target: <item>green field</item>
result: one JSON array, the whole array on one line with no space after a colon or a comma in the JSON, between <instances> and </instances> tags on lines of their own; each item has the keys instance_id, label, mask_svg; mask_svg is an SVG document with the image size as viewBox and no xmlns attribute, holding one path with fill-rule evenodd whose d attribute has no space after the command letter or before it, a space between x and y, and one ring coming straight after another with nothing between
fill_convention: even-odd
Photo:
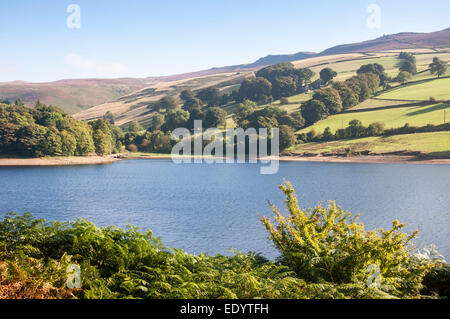
<instances>
[{"instance_id":1,"label":"green field","mask_svg":"<svg viewBox=\"0 0 450 319\"><path fill-rule=\"evenodd\" d=\"M377 54L372 58L357 58L346 61L340 61L312 66L311 68L316 74L317 79L320 71L324 68L328 67L338 72L338 76L333 80L338 81L342 81L354 75L361 66L366 64L377 63L383 65L387 74L392 77L395 77L398 73L398 65L400 61L398 58L398 53L385 53L381 54ZM417 64L418 73L428 69L433 57L438 57L442 60L450 61L450 53L441 53L425 54L415 53ZM429 72L424 72L416 75L416 80L426 79L432 77Z\"/></svg>"},{"instance_id":2,"label":"green field","mask_svg":"<svg viewBox=\"0 0 450 319\"><path fill-rule=\"evenodd\" d=\"M352 154L362 153L369 150L372 154L384 154L396 152L420 152L429 156L440 157L450 157L450 132L434 132L432 133L423 133L399 135L386 137L371 137L320 143L308 143L297 146L291 153L299 155L306 153L313 154L329 153L340 154L346 154L348 148Z\"/></svg>"},{"instance_id":3,"label":"green field","mask_svg":"<svg viewBox=\"0 0 450 319\"><path fill-rule=\"evenodd\" d=\"M387 92L377 97L385 100L386 99L413 100L427 100L432 97L438 100L450 100L450 78L443 78L441 79L426 80L422 83L414 84L407 84L403 86L398 87Z\"/></svg>"},{"instance_id":4,"label":"green field","mask_svg":"<svg viewBox=\"0 0 450 319\"><path fill-rule=\"evenodd\" d=\"M412 126L425 126L429 124L439 125L444 123L444 109L446 113L446 122L449 122L450 118L450 104L439 103L434 105L410 107L403 107L370 111L363 111L355 113L343 113L335 115L321 121L310 127L305 128L298 132L303 133L310 132L313 128L318 133L323 132L326 127L330 127L331 131L334 132L338 129L347 127L350 121L356 119L360 120L363 125L367 126L375 122L381 122L385 123L385 128L398 128L404 126L407 122Z\"/></svg>"},{"instance_id":5,"label":"green field","mask_svg":"<svg viewBox=\"0 0 450 319\"><path fill-rule=\"evenodd\" d=\"M401 101L383 100L374 98L370 98L365 101L359 104L352 108L350 109L353 110L362 110L375 108L390 107L400 105L402 105L409 102Z\"/></svg>"}]
</instances>

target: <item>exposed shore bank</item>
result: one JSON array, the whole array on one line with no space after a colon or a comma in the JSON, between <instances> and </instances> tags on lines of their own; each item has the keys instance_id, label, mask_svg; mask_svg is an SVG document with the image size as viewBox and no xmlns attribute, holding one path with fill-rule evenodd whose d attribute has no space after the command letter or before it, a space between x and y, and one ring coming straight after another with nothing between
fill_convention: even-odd
<instances>
[{"instance_id":1,"label":"exposed shore bank","mask_svg":"<svg viewBox=\"0 0 450 319\"><path fill-rule=\"evenodd\" d=\"M100 156L75 157L59 158L0 158L0 167L16 167L39 166L66 166L91 165L110 164L120 160L144 159L157 160L163 160L172 159L171 155L167 154L154 154L144 155L127 154L119 156L108 156L104 157ZM347 157L335 156L280 156L278 161L285 162L311 162L334 163L393 163L416 164L450 164L450 158L424 158L416 156L384 155L367 155L363 156L351 156ZM210 157L203 159L212 159Z\"/></svg>"},{"instance_id":2,"label":"exposed shore bank","mask_svg":"<svg viewBox=\"0 0 450 319\"><path fill-rule=\"evenodd\" d=\"M0 167L17 167L40 166L67 166L90 165L109 164L113 163L119 159L110 156L106 157L98 156L87 156L85 157L45 158L0 158Z\"/></svg>"},{"instance_id":3,"label":"exposed shore bank","mask_svg":"<svg viewBox=\"0 0 450 319\"><path fill-rule=\"evenodd\" d=\"M450 158L427 158L411 155L365 155L344 157L342 156L296 156L298 155L286 156L283 155L279 157L279 161L284 162L319 162L342 163L396 163L419 164L450 164ZM138 154L140 155L130 154L128 155L124 155L123 159L172 159L171 155L167 154ZM211 157L207 158L211 160ZM270 158L264 158L269 160Z\"/></svg>"}]
</instances>

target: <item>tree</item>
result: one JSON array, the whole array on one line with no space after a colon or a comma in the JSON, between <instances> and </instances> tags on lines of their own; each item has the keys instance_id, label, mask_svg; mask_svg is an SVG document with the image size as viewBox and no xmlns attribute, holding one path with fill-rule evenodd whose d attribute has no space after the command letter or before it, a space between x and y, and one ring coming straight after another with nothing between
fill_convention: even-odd
<instances>
[{"instance_id":1,"label":"tree","mask_svg":"<svg viewBox=\"0 0 450 319\"><path fill-rule=\"evenodd\" d=\"M336 72L330 68L325 68L320 71L320 77L325 84L329 83L333 78L337 76L337 72Z\"/></svg>"},{"instance_id":2,"label":"tree","mask_svg":"<svg viewBox=\"0 0 450 319\"><path fill-rule=\"evenodd\" d=\"M378 76L371 72L361 73L346 80L345 83L348 87L348 88L352 90L357 97L359 102L362 102L369 98L370 94L375 93L378 88L380 84L380 80Z\"/></svg>"},{"instance_id":3,"label":"tree","mask_svg":"<svg viewBox=\"0 0 450 319\"><path fill-rule=\"evenodd\" d=\"M286 125L291 127L296 130L300 129L304 126L305 122L300 112L294 112L290 114L286 113L284 114L279 114L276 118L280 125Z\"/></svg>"},{"instance_id":4,"label":"tree","mask_svg":"<svg viewBox=\"0 0 450 319\"><path fill-rule=\"evenodd\" d=\"M183 106L183 110L190 112L194 109L203 107L201 102L200 99L194 97L194 98L186 100L186 101Z\"/></svg>"},{"instance_id":5,"label":"tree","mask_svg":"<svg viewBox=\"0 0 450 319\"><path fill-rule=\"evenodd\" d=\"M178 108L178 104L176 100L173 96L166 96L161 99L158 101L159 109L166 109L166 111L176 110L174 109Z\"/></svg>"},{"instance_id":6,"label":"tree","mask_svg":"<svg viewBox=\"0 0 450 319\"><path fill-rule=\"evenodd\" d=\"M256 74L257 77L262 77L266 79L273 84L276 79L283 76L286 77L295 77L296 75L296 70L293 64L289 62L284 62L286 63L281 63L266 67L258 71Z\"/></svg>"},{"instance_id":7,"label":"tree","mask_svg":"<svg viewBox=\"0 0 450 319\"><path fill-rule=\"evenodd\" d=\"M326 89L321 89L316 91L313 96L313 99L320 101L325 105L329 114L334 114L339 113L342 109L342 102L338 91L333 88L324 88Z\"/></svg>"},{"instance_id":8,"label":"tree","mask_svg":"<svg viewBox=\"0 0 450 319\"><path fill-rule=\"evenodd\" d=\"M301 68L299 69L295 69L295 74L297 77L297 89L302 88L304 89L305 88L310 84L311 80L315 74L313 71L308 68Z\"/></svg>"},{"instance_id":9,"label":"tree","mask_svg":"<svg viewBox=\"0 0 450 319\"><path fill-rule=\"evenodd\" d=\"M380 83L384 88L388 83L389 78L388 76L385 72L383 66L377 63L373 63L375 64L370 64L364 65L360 67L357 72L358 75L366 73L372 73L378 76L380 81Z\"/></svg>"},{"instance_id":10,"label":"tree","mask_svg":"<svg viewBox=\"0 0 450 319\"><path fill-rule=\"evenodd\" d=\"M149 128L151 132L152 131L155 131L160 130L165 121L165 119L164 115L160 114L155 114L152 118L152 120Z\"/></svg>"},{"instance_id":11,"label":"tree","mask_svg":"<svg viewBox=\"0 0 450 319\"><path fill-rule=\"evenodd\" d=\"M258 116L254 118L253 118L247 128L249 127L257 129L266 128L269 130L273 128L279 127L279 124L277 120L274 116ZM245 128L247 127L242 127Z\"/></svg>"},{"instance_id":12,"label":"tree","mask_svg":"<svg viewBox=\"0 0 450 319\"><path fill-rule=\"evenodd\" d=\"M98 129L94 131L94 138L95 150L97 154L101 156L109 154L111 154L113 150L113 145L111 137L100 129Z\"/></svg>"},{"instance_id":13,"label":"tree","mask_svg":"<svg viewBox=\"0 0 450 319\"><path fill-rule=\"evenodd\" d=\"M262 77L257 77L254 79L246 79L242 82L238 92L239 101L250 100L257 102L264 101L272 97L272 84L266 79Z\"/></svg>"},{"instance_id":14,"label":"tree","mask_svg":"<svg viewBox=\"0 0 450 319\"><path fill-rule=\"evenodd\" d=\"M204 103L208 105L208 107L218 106L220 104L221 98L221 94L220 90L216 87L208 87L197 92L196 96Z\"/></svg>"},{"instance_id":15,"label":"tree","mask_svg":"<svg viewBox=\"0 0 450 319\"><path fill-rule=\"evenodd\" d=\"M402 52L399 54L399 58L403 60L400 63L399 71L402 71L407 72L411 74L416 74L417 72L416 59L414 55L406 52Z\"/></svg>"},{"instance_id":16,"label":"tree","mask_svg":"<svg viewBox=\"0 0 450 319\"><path fill-rule=\"evenodd\" d=\"M75 137L72 133L69 132L64 130L65 131L60 132L61 146L61 155L66 156L70 156L74 155L77 147L77 141Z\"/></svg>"},{"instance_id":17,"label":"tree","mask_svg":"<svg viewBox=\"0 0 450 319\"><path fill-rule=\"evenodd\" d=\"M220 108L216 107L212 107L207 110L205 116L204 123L204 127L207 128L211 128L225 125L226 121L227 112L224 110Z\"/></svg>"},{"instance_id":18,"label":"tree","mask_svg":"<svg viewBox=\"0 0 450 319\"><path fill-rule=\"evenodd\" d=\"M111 124L115 124L115 118L114 114L110 111L107 111L103 117L106 120Z\"/></svg>"},{"instance_id":19,"label":"tree","mask_svg":"<svg viewBox=\"0 0 450 319\"><path fill-rule=\"evenodd\" d=\"M349 126L346 129L346 136L349 137L359 137L363 135L364 135L364 127L362 126L362 122L359 120L355 119L349 122Z\"/></svg>"},{"instance_id":20,"label":"tree","mask_svg":"<svg viewBox=\"0 0 450 319\"><path fill-rule=\"evenodd\" d=\"M280 76L273 80L272 85L272 95L274 99L279 99L282 97L286 97L291 96L295 94L297 89L297 84L294 78L293 77L285 76Z\"/></svg>"},{"instance_id":21,"label":"tree","mask_svg":"<svg viewBox=\"0 0 450 319\"><path fill-rule=\"evenodd\" d=\"M331 131L330 127L326 127L322 135L322 140L327 141L333 140L334 136Z\"/></svg>"},{"instance_id":22,"label":"tree","mask_svg":"<svg viewBox=\"0 0 450 319\"><path fill-rule=\"evenodd\" d=\"M312 99L302 104L301 111L302 116L305 120L307 126L311 125L325 118L329 115L328 112L327 108L324 104L324 103L318 100Z\"/></svg>"},{"instance_id":23,"label":"tree","mask_svg":"<svg viewBox=\"0 0 450 319\"><path fill-rule=\"evenodd\" d=\"M405 72L407 72L411 74L415 74L417 73L417 69L416 65L409 61L406 61L402 62L400 67L399 70Z\"/></svg>"},{"instance_id":24,"label":"tree","mask_svg":"<svg viewBox=\"0 0 450 319\"><path fill-rule=\"evenodd\" d=\"M298 130L304 127L305 125L305 120L302 115L300 111L295 111L290 114L290 116L293 120L294 121L290 123L290 126L296 130Z\"/></svg>"},{"instance_id":25,"label":"tree","mask_svg":"<svg viewBox=\"0 0 450 319\"><path fill-rule=\"evenodd\" d=\"M186 124L189 119L190 115L189 112L182 110L171 110L166 116L164 125L162 126L162 130L167 132L168 131L172 131L177 128L186 127Z\"/></svg>"},{"instance_id":26,"label":"tree","mask_svg":"<svg viewBox=\"0 0 450 319\"><path fill-rule=\"evenodd\" d=\"M75 155L81 156L90 154L95 152L95 147L93 139L93 134L91 126L89 124L82 122L77 122L77 125L72 126L70 129L76 140L76 146Z\"/></svg>"},{"instance_id":27,"label":"tree","mask_svg":"<svg viewBox=\"0 0 450 319\"><path fill-rule=\"evenodd\" d=\"M371 123L368 128L368 136L377 136L382 135L385 129L385 124L382 122L373 122L375 123Z\"/></svg>"},{"instance_id":28,"label":"tree","mask_svg":"<svg viewBox=\"0 0 450 319\"><path fill-rule=\"evenodd\" d=\"M345 82L336 82L334 83L333 84L333 88L337 90L340 96L342 103L342 105L343 109L347 109L352 107L358 104L359 100L359 98L356 93L352 90L350 88Z\"/></svg>"},{"instance_id":29,"label":"tree","mask_svg":"<svg viewBox=\"0 0 450 319\"><path fill-rule=\"evenodd\" d=\"M190 113L190 117L187 123L186 128L190 129L190 130L194 129L194 125L196 120L199 120L204 121L205 117L205 115L201 109L199 108L193 108Z\"/></svg>"},{"instance_id":30,"label":"tree","mask_svg":"<svg viewBox=\"0 0 450 319\"><path fill-rule=\"evenodd\" d=\"M180 97L184 102L188 102L187 101L195 98L195 95L193 91L189 90L184 90L180 93Z\"/></svg>"},{"instance_id":31,"label":"tree","mask_svg":"<svg viewBox=\"0 0 450 319\"><path fill-rule=\"evenodd\" d=\"M412 74L408 72L404 71L400 71L396 78L395 77L395 81L402 84L408 81L412 76Z\"/></svg>"},{"instance_id":32,"label":"tree","mask_svg":"<svg viewBox=\"0 0 450 319\"><path fill-rule=\"evenodd\" d=\"M242 128L246 128L249 123L248 118L249 116L255 112L256 104L255 102L248 100L244 100L243 102L239 104L237 112L233 115L233 119L237 126Z\"/></svg>"},{"instance_id":33,"label":"tree","mask_svg":"<svg viewBox=\"0 0 450 319\"><path fill-rule=\"evenodd\" d=\"M286 125L280 125L279 128L279 144L280 150L284 150L294 145L296 140L295 131L290 127Z\"/></svg>"},{"instance_id":34,"label":"tree","mask_svg":"<svg viewBox=\"0 0 450 319\"><path fill-rule=\"evenodd\" d=\"M435 57L434 59L433 57L433 62L429 65L431 74L434 75L435 73L438 77L439 78L443 75L447 73L448 67L448 62L440 60L439 58Z\"/></svg>"},{"instance_id":35,"label":"tree","mask_svg":"<svg viewBox=\"0 0 450 319\"><path fill-rule=\"evenodd\" d=\"M144 128L136 121L131 121L128 127L128 132L137 133L143 130Z\"/></svg>"}]
</instances>

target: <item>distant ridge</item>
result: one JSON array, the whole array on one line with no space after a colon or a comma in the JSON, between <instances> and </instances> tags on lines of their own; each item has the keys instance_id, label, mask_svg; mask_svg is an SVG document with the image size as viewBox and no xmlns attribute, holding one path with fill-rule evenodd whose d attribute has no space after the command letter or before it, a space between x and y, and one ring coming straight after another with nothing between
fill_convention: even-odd
<instances>
[{"instance_id":1,"label":"distant ridge","mask_svg":"<svg viewBox=\"0 0 450 319\"><path fill-rule=\"evenodd\" d=\"M285 62L289 62L301 60L306 59L317 56L319 54L312 52L298 52L298 53L282 55L269 55L265 57L261 58L254 62L249 64L245 64L226 67L224 68L240 69L238 68L245 69L251 69Z\"/></svg>"},{"instance_id":2,"label":"distant ridge","mask_svg":"<svg viewBox=\"0 0 450 319\"><path fill-rule=\"evenodd\" d=\"M430 33L403 32L391 35L386 35L373 40L356 43L340 45L327 49L319 53L309 52L300 52L292 54L282 55L269 55L249 64L234 65L225 67L213 68L210 70L225 70L248 69L258 68L284 62L289 62L307 59L317 56L321 56L337 54L354 53L362 53L369 52L402 49L425 48L435 48L450 47L450 27L444 30Z\"/></svg>"},{"instance_id":3,"label":"distant ridge","mask_svg":"<svg viewBox=\"0 0 450 319\"><path fill-rule=\"evenodd\" d=\"M444 30L430 33L420 33L404 32L396 34L383 36L374 40L371 40L358 43L340 45L328 49L320 53L320 55L325 55L360 52L362 53L366 52L383 51L388 50L422 48L431 48L433 49L445 47L450 47L450 27Z\"/></svg>"}]
</instances>

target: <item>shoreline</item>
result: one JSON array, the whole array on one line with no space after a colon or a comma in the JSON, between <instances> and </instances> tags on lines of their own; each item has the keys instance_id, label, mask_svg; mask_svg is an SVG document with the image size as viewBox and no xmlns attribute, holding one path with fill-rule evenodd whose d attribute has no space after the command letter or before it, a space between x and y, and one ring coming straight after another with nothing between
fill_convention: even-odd
<instances>
[{"instance_id":1,"label":"shoreline","mask_svg":"<svg viewBox=\"0 0 450 319\"><path fill-rule=\"evenodd\" d=\"M152 155L131 155L113 156L94 156L78 157L56 158L0 158L0 167L34 167L57 166L72 166L95 165L113 164L117 161L142 159L149 160L171 160L172 158L170 154ZM450 164L450 158L426 158L408 155L366 155L345 157L337 156L298 156L293 155L289 156L280 156L278 160L281 162L308 162L331 163L355 163L390 164L394 163L409 164ZM269 160L272 158L261 158L258 160ZM205 157L205 159L210 159L210 157ZM178 157L183 159L183 156Z\"/></svg>"},{"instance_id":2,"label":"shoreline","mask_svg":"<svg viewBox=\"0 0 450 319\"><path fill-rule=\"evenodd\" d=\"M74 166L93 165L112 164L119 159L110 156L106 157L98 156L87 156L85 157L47 158L0 158L0 167L34 167L57 166Z\"/></svg>"}]
</instances>

